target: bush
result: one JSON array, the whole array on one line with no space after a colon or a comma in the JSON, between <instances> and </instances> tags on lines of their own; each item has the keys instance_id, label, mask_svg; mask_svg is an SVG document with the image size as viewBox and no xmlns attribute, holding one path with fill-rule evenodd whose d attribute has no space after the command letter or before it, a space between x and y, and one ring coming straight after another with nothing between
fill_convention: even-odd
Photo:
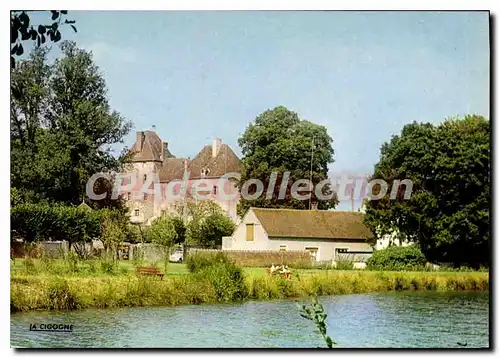
<instances>
[{"instance_id":1,"label":"bush","mask_svg":"<svg viewBox=\"0 0 500 358\"><path fill-rule=\"evenodd\" d=\"M24 238L23 239L28 242L32 242L47 239L51 233L57 220L54 214L52 207L46 204L21 204L11 208L11 236Z\"/></svg>"},{"instance_id":2,"label":"bush","mask_svg":"<svg viewBox=\"0 0 500 358\"><path fill-rule=\"evenodd\" d=\"M112 221L122 234L123 238L127 230L126 225L128 220L121 211L107 209L95 210L91 210L87 207L39 203L41 204L20 204L11 208L11 237L22 237L26 242L33 242L47 240L66 240L71 243L88 241L93 238L101 237L102 231L102 223Z\"/></svg>"},{"instance_id":3,"label":"bush","mask_svg":"<svg viewBox=\"0 0 500 358\"><path fill-rule=\"evenodd\" d=\"M484 272L489 272L489 268L485 266L480 266L476 269L468 266L460 266L456 267L452 264L446 263L445 264L441 264L438 269L439 271L456 272L477 272L475 271Z\"/></svg>"},{"instance_id":4,"label":"bush","mask_svg":"<svg viewBox=\"0 0 500 358\"><path fill-rule=\"evenodd\" d=\"M101 273L106 274L114 274L116 266L114 261L110 260L101 260L99 264L100 266L99 268Z\"/></svg>"},{"instance_id":5,"label":"bush","mask_svg":"<svg viewBox=\"0 0 500 358\"><path fill-rule=\"evenodd\" d=\"M228 255L220 251L208 251L206 252L195 252L191 253L187 256L186 263L190 272L195 273L197 278L201 281L206 280L210 283L215 293L218 302L241 300L248 296L247 289L244 280L244 276L242 270L232 261Z\"/></svg>"},{"instance_id":6,"label":"bush","mask_svg":"<svg viewBox=\"0 0 500 358\"><path fill-rule=\"evenodd\" d=\"M206 266L199 270L196 274L200 280L208 280L212 286L218 302L226 302L244 300L248 295L242 270L233 263L225 261L227 262L219 262Z\"/></svg>"},{"instance_id":7,"label":"bush","mask_svg":"<svg viewBox=\"0 0 500 358\"><path fill-rule=\"evenodd\" d=\"M336 263L335 268L338 270L353 270L354 268L354 264L352 261L348 260L338 260Z\"/></svg>"},{"instance_id":8,"label":"bush","mask_svg":"<svg viewBox=\"0 0 500 358\"><path fill-rule=\"evenodd\" d=\"M190 251L187 256L186 260L186 264L190 272L195 273L199 272L206 267L214 265L220 263L233 263L229 256L221 251Z\"/></svg>"},{"instance_id":9,"label":"bush","mask_svg":"<svg viewBox=\"0 0 500 358\"><path fill-rule=\"evenodd\" d=\"M137 226L129 224L126 228L125 237L125 241L135 244L140 243L142 238L141 231Z\"/></svg>"},{"instance_id":10,"label":"bush","mask_svg":"<svg viewBox=\"0 0 500 358\"><path fill-rule=\"evenodd\" d=\"M71 243L78 242L85 242L90 240L91 238L99 236L100 232L99 223L100 217L98 212L90 211L88 208L72 206L54 205L52 207L53 223L52 221L49 232L51 239L60 240L66 240Z\"/></svg>"},{"instance_id":11,"label":"bush","mask_svg":"<svg viewBox=\"0 0 500 358\"><path fill-rule=\"evenodd\" d=\"M151 225L149 229L149 234L151 242L165 247L169 247L173 245L173 241L176 236L175 226L172 219L168 216L163 216L154 220Z\"/></svg>"},{"instance_id":12,"label":"bush","mask_svg":"<svg viewBox=\"0 0 500 358\"><path fill-rule=\"evenodd\" d=\"M126 229L119 220L110 215L102 215L100 231L101 231L101 240L103 243L105 249L112 249L113 259L116 254L116 250L119 243L123 242L126 237Z\"/></svg>"},{"instance_id":13,"label":"bush","mask_svg":"<svg viewBox=\"0 0 500 358\"><path fill-rule=\"evenodd\" d=\"M412 245L407 247L397 246L391 246L383 250L375 251L371 257L367 261L367 268L371 270L392 270L396 271L403 270L423 270L425 266L426 261L425 257L418 247Z\"/></svg>"},{"instance_id":14,"label":"bush","mask_svg":"<svg viewBox=\"0 0 500 358\"><path fill-rule=\"evenodd\" d=\"M170 217L174 226L176 235L175 236L174 240L174 244L184 244L186 240L186 234L187 228L182 217L175 215L174 215Z\"/></svg>"}]
</instances>

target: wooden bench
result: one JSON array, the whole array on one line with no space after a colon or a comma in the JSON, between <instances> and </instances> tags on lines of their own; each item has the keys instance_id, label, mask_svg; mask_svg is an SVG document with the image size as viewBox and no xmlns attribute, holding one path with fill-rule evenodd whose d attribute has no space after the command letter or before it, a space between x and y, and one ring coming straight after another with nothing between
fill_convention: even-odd
<instances>
[{"instance_id":1,"label":"wooden bench","mask_svg":"<svg viewBox=\"0 0 500 358\"><path fill-rule=\"evenodd\" d=\"M156 267L137 267L136 272L136 274L141 275L146 275L157 276L161 278L162 281L164 274L159 271Z\"/></svg>"}]
</instances>

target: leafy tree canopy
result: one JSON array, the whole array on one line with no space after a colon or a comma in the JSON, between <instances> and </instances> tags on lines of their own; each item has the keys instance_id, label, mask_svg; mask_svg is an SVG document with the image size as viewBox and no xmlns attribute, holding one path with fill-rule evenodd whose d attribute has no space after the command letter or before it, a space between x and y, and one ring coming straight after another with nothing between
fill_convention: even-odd
<instances>
[{"instance_id":1,"label":"leafy tree canopy","mask_svg":"<svg viewBox=\"0 0 500 358\"><path fill-rule=\"evenodd\" d=\"M378 237L396 231L403 237L417 243L429 261L451 262L457 265L464 264L476 267L482 264L488 264L490 243L490 122L481 116L473 115L460 119L450 119L439 125L413 123L405 126L400 135L395 136L382 146L380 160L375 166L373 179L384 179L389 185L389 192L380 200L367 201L365 222ZM410 179L413 183L412 194L409 200L403 198L405 187L401 185L395 200L389 200L390 189L394 180Z\"/></svg>"},{"instance_id":2,"label":"leafy tree canopy","mask_svg":"<svg viewBox=\"0 0 500 358\"><path fill-rule=\"evenodd\" d=\"M190 220L187 225L187 242L189 246L208 248L214 248L222 246L222 237L231 235L235 229L235 225L232 220L228 217L220 206L216 203L212 201L206 200L197 204L193 203L189 203L189 210Z\"/></svg>"},{"instance_id":3,"label":"leafy tree canopy","mask_svg":"<svg viewBox=\"0 0 500 358\"><path fill-rule=\"evenodd\" d=\"M148 234L152 242L159 245L166 247L171 247L177 235L176 236L175 226L173 220L168 216L161 216L153 221L149 229Z\"/></svg>"},{"instance_id":4,"label":"leafy tree canopy","mask_svg":"<svg viewBox=\"0 0 500 358\"><path fill-rule=\"evenodd\" d=\"M312 182L316 184L327 178L328 164L333 163L334 159L333 139L328 135L326 127L299 118L297 114L280 105L272 110L267 110L258 116L255 121L248 126L238 142L242 150L240 190L247 179L260 179L264 185L264 193L259 199L249 201L242 198L240 201L239 212L241 216L250 206L263 207L286 207L300 209L309 209L309 199L301 201L291 197L291 186L297 179L309 179L312 167ZM331 194L331 200L318 201L313 190L311 201L318 204L318 209L327 209L335 207L338 201L336 196L329 185L324 187L323 194ZM278 199L282 176L285 171L290 171L290 177L284 199ZM267 199L265 194L270 183L270 177L273 172L279 173L274 187L272 199Z\"/></svg>"},{"instance_id":5,"label":"leafy tree canopy","mask_svg":"<svg viewBox=\"0 0 500 358\"><path fill-rule=\"evenodd\" d=\"M89 178L95 173L120 169L124 156L116 158L111 151L111 144L122 143L124 137L130 130L131 124L109 106L105 82L98 68L93 62L91 53L78 48L74 42L61 42L62 56L53 63L47 63L47 49L39 49L32 52L27 60L20 61L15 69L11 71L11 186L17 189L20 197L26 202L52 201L73 204L80 204L86 195L86 185ZM123 206L120 200L111 200L112 182L101 179L94 184L95 193L107 193L107 199L91 203L96 208Z\"/></svg>"},{"instance_id":6,"label":"leafy tree canopy","mask_svg":"<svg viewBox=\"0 0 500 358\"><path fill-rule=\"evenodd\" d=\"M172 215L171 218L173 224L175 229L176 234L174 239L173 244L184 244L186 240L186 233L187 229L183 219L180 216L176 215Z\"/></svg>"}]
</instances>

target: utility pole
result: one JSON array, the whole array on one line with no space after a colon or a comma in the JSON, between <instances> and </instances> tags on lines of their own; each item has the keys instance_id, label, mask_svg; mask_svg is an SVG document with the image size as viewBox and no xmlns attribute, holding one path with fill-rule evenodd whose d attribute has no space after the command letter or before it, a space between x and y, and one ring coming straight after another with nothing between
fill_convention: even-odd
<instances>
[{"instance_id":1,"label":"utility pole","mask_svg":"<svg viewBox=\"0 0 500 358\"><path fill-rule=\"evenodd\" d=\"M314 145L314 138L313 136L311 143L311 154L310 171L310 182L312 186L312 173L313 163ZM309 200L309 210L311 210L311 206L312 192L311 192Z\"/></svg>"},{"instance_id":2,"label":"utility pole","mask_svg":"<svg viewBox=\"0 0 500 358\"><path fill-rule=\"evenodd\" d=\"M354 211L354 186L352 186L351 189L351 201L352 211Z\"/></svg>"}]
</instances>

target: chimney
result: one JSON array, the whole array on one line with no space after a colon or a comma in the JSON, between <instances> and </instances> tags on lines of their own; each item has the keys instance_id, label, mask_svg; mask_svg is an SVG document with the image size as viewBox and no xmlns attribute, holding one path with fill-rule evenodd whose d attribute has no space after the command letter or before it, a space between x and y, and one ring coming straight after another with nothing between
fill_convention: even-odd
<instances>
[{"instance_id":1,"label":"chimney","mask_svg":"<svg viewBox=\"0 0 500 358\"><path fill-rule=\"evenodd\" d=\"M138 147L138 150L141 151L143 147L145 137L144 132L140 131L139 130L136 134L136 143Z\"/></svg>"},{"instance_id":2,"label":"chimney","mask_svg":"<svg viewBox=\"0 0 500 358\"><path fill-rule=\"evenodd\" d=\"M168 149L168 142L163 142L163 159L164 161L167 157Z\"/></svg>"},{"instance_id":3,"label":"chimney","mask_svg":"<svg viewBox=\"0 0 500 358\"><path fill-rule=\"evenodd\" d=\"M213 140L212 147L212 157L215 158L217 156L218 152L219 149L222 143L222 140L220 138L216 138Z\"/></svg>"}]
</instances>

